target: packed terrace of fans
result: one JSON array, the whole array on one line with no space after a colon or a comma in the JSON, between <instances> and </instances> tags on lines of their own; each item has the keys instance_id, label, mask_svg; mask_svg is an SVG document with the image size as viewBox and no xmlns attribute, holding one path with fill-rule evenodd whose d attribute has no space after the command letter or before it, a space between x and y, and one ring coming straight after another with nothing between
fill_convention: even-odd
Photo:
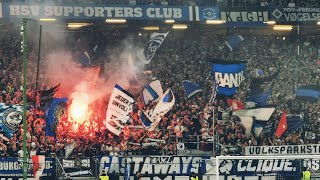
<instances>
[{"instance_id":1,"label":"packed terrace of fans","mask_svg":"<svg viewBox=\"0 0 320 180\"><path fill-rule=\"evenodd\" d=\"M320 84L320 64L318 60L320 56L319 51L319 37L310 35L299 36L299 42L295 36L275 36L254 35L244 32L239 32L245 39L239 49L231 53L229 49L225 47L224 42L229 35L223 34L207 33L191 38L180 38L173 33L169 35L161 47L157 52L149 68L153 71L152 77L160 80L164 89L171 87L176 98L176 104L162 120L157 130L150 132L140 129L127 129L118 137L113 135L101 124L91 124L92 129L96 129L96 133L91 137L76 136L72 137L66 137L61 134L57 136L58 142L53 138L46 137L44 129L46 121L43 107L36 110L31 109L28 114L27 125L28 149L36 153L54 157L64 155L64 144L69 143L74 140L79 142L71 156L86 156L128 154L161 154L172 155L176 154L176 142L185 142L188 148L198 148L202 150L212 150L211 137L214 131L219 142L217 153L228 153L220 150L227 146L236 146L240 147L262 145L310 144L319 143L320 113L320 103L297 102L293 101L295 97L294 92L297 87L308 84ZM208 78L210 71L210 63L206 61L212 57L216 57L227 60L247 60L246 78L234 98L245 103L251 78L255 77L256 69L261 69L265 78L280 69L280 73L276 80L269 103L278 105L274 118L275 129L282 113L285 109L288 114L298 114L302 108L308 110L308 120L304 128L289 135L277 139L273 133L269 134L263 134L258 138L252 137L247 140L243 126L233 117L218 118L218 113L225 111L229 108L224 99L216 99L215 127L211 117L206 116L204 110L209 100L212 89L212 78ZM1 48L0 55L1 70L0 101L9 104L22 104L22 55L20 51L21 35L13 33L0 39ZM83 36L78 34L68 37L67 43L74 54L81 51L81 46L92 46L98 42L105 45L104 57L94 63L99 63L107 57L114 56L119 56L124 46L122 40L130 34L125 31L116 31L107 34L98 28L93 28L87 33L93 36ZM0 153L1 157L12 156L17 156L17 152L22 149L22 124L15 135L8 141L0 140L1 149ZM30 40L28 48L28 94L33 94L34 88L37 57L37 47ZM203 91L187 99L182 84L182 80L189 80L202 86ZM138 35L132 32L130 35L132 42L140 41L145 42L149 34ZM147 138L160 139L166 143L159 142L157 146L142 146L141 143L148 142ZM60 49L59 44L49 48L44 41L43 57L54 49ZM133 120L132 125L141 125L136 111L132 114ZM315 133L315 137L311 138L305 136L306 131ZM40 79L44 79L46 73L41 71ZM41 82L41 89L47 88L45 82ZM141 102L138 94L136 97L139 107ZM297 55L297 48L300 44L300 55ZM150 78L141 72L140 77ZM88 44L77 43L79 39ZM104 117L99 117L102 123Z\"/></svg>"}]
</instances>

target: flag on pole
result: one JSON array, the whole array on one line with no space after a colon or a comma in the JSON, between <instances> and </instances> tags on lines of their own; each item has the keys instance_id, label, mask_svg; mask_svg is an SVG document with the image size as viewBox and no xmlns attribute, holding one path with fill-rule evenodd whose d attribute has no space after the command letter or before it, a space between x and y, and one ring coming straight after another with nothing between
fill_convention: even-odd
<instances>
[{"instance_id":1,"label":"flag on pole","mask_svg":"<svg viewBox=\"0 0 320 180\"><path fill-rule=\"evenodd\" d=\"M77 144L77 142L75 141L69 144L65 145L65 157L66 159L70 156L74 149Z\"/></svg>"},{"instance_id":2,"label":"flag on pole","mask_svg":"<svg viewBox=\"0 0 320 180\"><path fill-rule=\"evenodd\" d=\"M165 33L157 33L155 32L151 34L150 39L144 49L138 50L137 56L143 63L148 64L149 64L156 52L161 45L165 39L169 32Z\"/></svg>"},{"instance_id":3,"label":"flag on pole","mask_svg":"<svg viewBox=\"0 0 320 180\"><path fill-rule=\"evenodd\" d=\"M195 94L202 91L201 87L199 85L186 80L184 80L183 83L185 91L185 94L186 92L188 98L192 97Z\"/></svg>"},{"instance_id":4,"label":"flag on pole","mask_svg":"<svg viewBox=\"0 0 320 180\"><path fill-rule=\"evenodd\" d=\"M276 131L276 136L280 138L285 131L286 131L288 127L287 123L286 112L282 112L284 113L282 115Z\"/></svg>"},{"instance_id":5,"label":"flag on pole","mask_svg":"<svg viewBox=\"0 0 320 180\"><path fill-rule=\"evenodd\" d=\"M225 41L225 43L230 50L231 51L232 51L239 47L241 42L245 39L240 35L233 35L232 37L231 35L227 41Z\"/></svg>"},{"instance_id":6,"label":"flag on pole","mask_svg":"<svg viewBox=\"0 0 320 180\"><path fill-rule=\"evenodd\" d=\"M156 80L144 86L144 88L141 95L143 101L146 106L150 101L153 101L158 102L160 98L161 98L163 94L163 90L161 86L161 84L159 80Z\"/></svg>"}]
</instances>

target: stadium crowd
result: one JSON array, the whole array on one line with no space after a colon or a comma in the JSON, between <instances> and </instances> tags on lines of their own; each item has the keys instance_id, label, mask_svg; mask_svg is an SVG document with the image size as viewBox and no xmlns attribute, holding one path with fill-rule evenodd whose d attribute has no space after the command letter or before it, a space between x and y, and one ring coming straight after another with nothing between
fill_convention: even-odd
<instances>
[{"instance_id":1,"label":"stadium crowd","mask_svg":"<svg viewBox=\"0 0 320 180\"><path fill-rule=\"evenodd\" d=\"M184 142L187 148L209 151L213 148L211 136L215 133L215 138L218 142L217 153L228 153L227 151L223 151L224 147L240 147L240 151L244 146L269 145L304 144L319 143L320 113L320 101L315 103L295 101L294 91L299 86L309 84L320 84L319 42L319 37L312 35L300 35L298 41L295 35L288 36L251 34L244 31L232 32L240 33L245 39L238 50L232 52L223 44L229 35L224 32L208 33L202 33L197 36L192 36L193 32L189 32L189 38L181 38L170 33L156 54L148 68L152 70L152 78L158 78L162 84L163 89L172 88L176 99L175 105L164 117L155 131L149 132L140 128L125 128L119 137L115 136L105 128L102 122L106 118L98 115L96 123L89 124L87 131L95 130L95 134L89 136L78 134L71 136L59 132L56 138L46 137L44 129L46 123L44 107L30 109L27 115L27 133L28 141L27 145L30 154L44 154L51 157L64 156L65 152L64 146L76 140L77 144L71 156L85 156L131 154L158 154L173 155L177 153L177 142ZM304 128L288 135L278 138L272 132L256 137L246 138L244 129L240 122L228 113L221 117L219 113L228 112L229 107L224 98L217 98L215 102L215 110L214 121L206 111L213 85L212 79L209 75L211 67L208 61L212 56L227 60L247 60L246 78L234 98L244 103L249 92L250 80L256 76L256 70L261 69L265 78L280 69L280 75L276 78L272 94L268 103L278 105L277 111L273 117L275 129L277 126L281 115L284 110L289 114L298 114L302 108L308 110L308 119ZM0 98L1 102L9 104L22 104L22 55L20 51L20 34L9 34L0 38L0 73L1 79L0 90L1 94ZM103 34L109 40L101 42L98 31L92 30L88 36L75 35L69 38L67 42L71 50L75 53L81 49L75 47L80 36L82 41L92 45L98 41L105 46L104 56L119 57L124 47L123 38L130 35L125 31ZM22 149L22 124L11 138L2 137L0 141L0 157L18 156L18 151ZM29 43L28 48L28 87L27 92L31 97L34 92L37 52L36 44ZM186 95L182 84L182 80L189 80L202 86L203 91L188 99ZM142 106L141 100L138 93L136 96L137 102L132 113L133 120L129 125L134 126L141 125L137 112L138 107ZM141 36L131 34L132 42L145 42L150 34L145 34ZM159 139L156 145L149 146L150 139ZM43 50L43 57L52 50L49 46ZM63 124L57 129L66 128L70 124ZM45 78L45 72L41 72L41 79ZM150 78L142 73L138 77ZM307 133L315 133L314 136L306 136ZM41 88L47 88L42 81ZM300 47L298 56L297 51L298 44Z\"/></svg>"}]
</instances>

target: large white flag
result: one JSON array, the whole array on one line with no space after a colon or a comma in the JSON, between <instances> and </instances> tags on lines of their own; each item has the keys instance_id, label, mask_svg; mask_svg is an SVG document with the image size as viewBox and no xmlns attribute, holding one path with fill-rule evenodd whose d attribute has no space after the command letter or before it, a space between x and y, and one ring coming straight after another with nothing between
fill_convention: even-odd
<instances>
[{"instance_id":1,"label":"large white flag","mask_svg":"<svg viewBox=\"0 0 320 180\"><path fill-rule=\"evenodd\" d=\"M263 121L268 121L272 115L275 110L275 107L269 106L265 106L267 107L262 107L246 109L241 109L234 112L233 113L234 116L238 116L239 118L246 117L255 117L256 120Z\"/></svg>"},{"instance_id":2,"label":"large white flag","mask_svg":"<svg viewBox=\"0 0 320 180\"><path fill-rule=\"evenodd\" d=\"M75 140L74 142L73 142L69 144L65 145L65 157L66 159L70 156L74 149L77 143Z\"/></svg>"},{"instance_id":3,"label":"large white flag","mask_svg":"<svg viewBox=\"0 0 320 180\"><path fill-rule=\"evenodd\" d=\"M144 111L140 111L139 114L140 120L141 120L143 125L145 126L147 130L152 131L155 129L161 120L161 116L164 116L173 106L175 102L175 98L170 88L164 93L164 94L159 101L154 109L146 112Z\"/></svg>"},{"instance_id":4,"label":"large white flag","mask_svg":"<svg viewBox=\"0 0 320 180\"><path fill-rule=\"evenodd\" d=\"M123 129L125 124L126 124L130 117L130 112L132 111L132 107L134 102L134 97L118 85L116 84L112 94L109 101L106 118L105 124L108 130L109 130L116 135L119 135Z\"/></svg>"},{"instance_id":5,"label":"large white flag","mask_svg":"<svg viewBox=\"0 0 320 180\"><path fill-rule=\"evenodd\" d=\"M150 39L144 49L142 49L138 50L137 55L138 57L143 63L148 64L149 64L155 54L157 50L161 45L165 39L169 32L165 33L156 33L156 32L151 34Z\"/></svg>"},{"instance_id":6,"label":"large white flag","mask_svg":"<svg viewBox=\"0 0 320 180\"><path fill-rule=\"evenodd\" d=\"M159 101L159 100L163 95L163 90L161 86L161 84L159 80L156 80L146 85L145 86L142 92L142 94L141 96L145 105L149 103L149 102L154 100L155 102Z\"/></svg>"}]
</instances>

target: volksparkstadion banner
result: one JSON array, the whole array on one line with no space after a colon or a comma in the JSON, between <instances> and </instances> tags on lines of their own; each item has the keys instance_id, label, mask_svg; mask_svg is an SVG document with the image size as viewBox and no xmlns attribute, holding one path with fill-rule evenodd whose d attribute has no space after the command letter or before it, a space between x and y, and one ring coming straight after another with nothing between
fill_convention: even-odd
<instances>
[{"instance_id":1,"label":"volksparkstadion banner","mask_svg":"<svg viewBox=\"0 0 320 180\"><path fill-rule=\"evenodd\" d=\"M42 5L32 4L18 4L4 3L0 4L0 8L2 5L2 13L0 13L0 17L9 18L28 18L32 19L47 18L79 19L117 18L132 19L157 20L162 20L169 19L178 20L189 21L193 20L193 11L191 6L172 7L170 6L111 6L91 5L87 6L81 5L54 5L46 4Z\"/></svg>"},{"instance_id":2,"label":"volksparkstadion banner","mask_svg":"<svg viewBox=\"0 0 320 180\"><path fill-rule=\"evenodd\" d=\"M249 146L245 147L245 155L249 156L260 155L306 155L316 155L320 154L320 144L311 144L307 145L296 145L276 146Z\"/></svg>"}]
</instances>

